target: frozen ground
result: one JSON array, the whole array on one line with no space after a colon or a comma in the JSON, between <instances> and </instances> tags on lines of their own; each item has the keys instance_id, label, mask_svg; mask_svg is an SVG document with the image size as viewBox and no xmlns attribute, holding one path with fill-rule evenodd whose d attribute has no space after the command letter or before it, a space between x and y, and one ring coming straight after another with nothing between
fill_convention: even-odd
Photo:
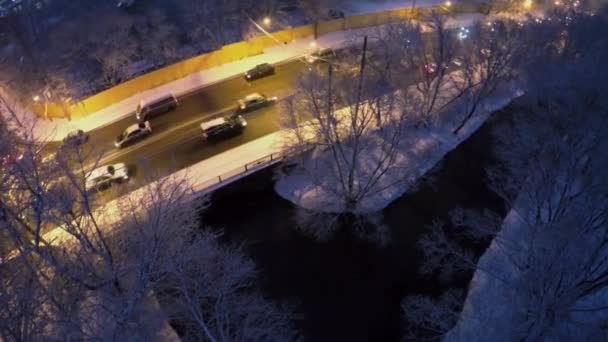
<instances>
[{"instance_id":1,"label":"frozen ground","mask_svg":"<svg viewBox=\"0 0 608 342\"><path fill-rule=\"evenodd\" d=\"M370 195L363 197L357 205L355 211L364 213L380 211L406 192L423 175L436 164L449 152L454 149L476 131L489 118L490 114L507 105L514 98L521 95L521 91L508 89L487 99L480 105L479 109L458 134L454 135L452 131L457 125L458 120L446 120L441 124L427 128L407 127L403 133L398 150L390 167L371 188ZM317 212L342 212L346 209L340 196L342 192L334 168L330 151L316 153L315 158L305 160L303 167L296 167L292 173L280 179L275 186L276 192L284 198L301 207ZM376 175L377 160L382 160L383 156L379 142L359 155L355 184L367 184L368 179ZM446 110L447 115L456 115L460 112L458 107ZM374 139L384 139L376 132L371 133Z\"/></svg>"},{"instance_id":2,"label":"frozen ground","mask_svg":"<svg viewBox=\"0 0 608 342\"><path fill-rule=\"evenodd\" d=\"M527 243L533 239L522 238L522 236L530 236L529 216L536 216L536 211L526 207L525 196L520 196L504 220L500 232L478 261L478 266L470 283L465 303L458 322L454 328L445 335L444 342L486 341L490 335L493 342L508 342L516 340L527 332L529 327L525 325L527 312L518 309L525 308L528 303L516 304L527 299L522 296L517 286L513 286L522 276L521 271L514 267L514 262L526 260L529 249ZM575 302L566 302L571 306L555 308L556 315L547 319L548 326L542 341L606 341L606 331L600 328L608 319L606 308L608 307L608 291L605 287L593 295L583 297ZM518 242L516 252L509 246L509 242ZM567 315L561 316L556 313L568 311ZM566 284L568 276L561 278ZM541 319L537 317L537 324L541 324ZM568 289L568 285L563 286Z\"/></svg>"}]
</instances>

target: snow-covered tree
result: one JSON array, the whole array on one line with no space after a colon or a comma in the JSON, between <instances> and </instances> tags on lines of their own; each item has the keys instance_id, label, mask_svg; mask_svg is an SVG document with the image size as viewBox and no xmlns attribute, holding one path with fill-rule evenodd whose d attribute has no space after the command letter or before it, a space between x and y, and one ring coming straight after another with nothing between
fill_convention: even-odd
<instances>
[{"instance_id":1,"label":"snow-covered tree","mask_svg":"<svg viewBox=\"0 0 608 342\"><path fill-rule=\"evenodd\" d=\"M0 264L2 294L0 298L0 338L8 340L45 340L62 338L108 340L148 340L173 334L167 322L171 319L187 319L182 316L171 316L161 309L180 299L163 295L180 289L166 287L167 278L175 274L176 258L198 252L204 246L212 256L207 259L189 259L189 265L210 276L201 280L201 274L187 273L189 283L205 293L209 302L221 302L230 296L239 297L244 287L252 288L245 300L238 302L240 306L229 306L224 314L259 323L240 333L241 337L275 336L291 334L289 311L281 310L255 290L255 273L251 273L252 262L241 249L220 245L213 234L201 231L198 213L193 205L193 197L186 179L171 177L152 182L135 192L108 202L106 198L87 186L86 177L98 165L99 155L94 146L86 147L65 146L51 158L45 158L50 147L31 138L32 123L16 121L15 108L4 98L0 98L3 117L14 131L2 130L3 166L0 175L0 230L9 243L10 252L3 254ZM214 286L221 283L224 275L239 272L239 266L248 277L234 279L232 286L220 292L213 292ZM222 252L229 256L223 259L213 258L213 250ZM164 290L159 306L155 291Z\"/></svg>"},{"instance_id":2,"label":"snow-covered tree","mask_svg":"<svg viewBox=\"0 0 608 342\"><path fill-rule=\"evenodd\" d=\"M604 335L604 323L608 317L608 267L607 263L608 184L603 172L608 164L607 103L608 87L606 71L595 69L596 62L607 57L608 45L604 34L598 33L584 38L588 44L577 44L576 54L569 53L568 45L561 40L557 49L544 49L544 58L533 49L527 64L523 67L528 92L494 130L494 150L499 164L487 167L488 183L508 204L510 212L502 224L495 213L459 210L452 212L452 225L435 224L420 244L427 261L423 271L438 271L448 275L462 269L476 270L459 322L445 339L459 341L491 337L494 341L592 340ZM586 23L583 16L561 27L562 37L574 37L578 25L605 32L605 21L592 17ZM475 255L460 243L463 236L472 242L493 241L485 253L478 262ZM439 305L428 311L426 323L432 320L436 312L452 312L444 305Z\"/></svg>"},{"instance_id":3,"label":"snow-covered tree","mask_svg":"<svg viewBox=\"0 0 608 342\"><path fill-rule=\"evenodd\" d=\"M316 39L318 35L318 25L320 21L329 19L331 18L330 14L333 13L338 14L344 10L347 2L343 0L298 0L298 5L304 12L309 21L313 24L314 38Z\"/></svg>"},{"instance_id":4,"label":"snow-covered tree","mask_svg":"<svg viewBox=\"0 0 608 342\"><path fill-rule=\"evenodd\" d=\"M520 29L515 21L489 21L484 23L478 22L467 31L467 37L462 39L460 50L463 56L453 60L452 65L460 69L462 73L456 76L458 80L454 83L459 90L458 95L463 108L463 117L458 126L454 128L453 133L457 134L475 114L483 101L495 93L500 86L504 86L516 77L518 60L522 54L526 55L521 50L520 35Z\"/></svg>"},{"instance_id":5,"label":"snow-covered tree","mask_svg":"<svg viewBox=\"0 0 608 342\"><path fill-rule=\"evenodd\" d=\"M333 71L333 67L314 69L303 75L298 84L298 92L287 101L283 109L282 122L287 131L285 142L286 151L299 160L299 166L295 172L302 172L304 177L315 187L318 195L332 201L332 206L317 205L319 210L323 207L328 211L342 211L355 213L365 210L362 201L371 200L387 188L403 180L400 176L407 167L399 158L404 130L409 118L406 108L406 98L389 89L377 89L381 84L386 85L379 76L366 67L365 52L361 57L361 63L357 73Z\"/></svg>"}]
</instances>

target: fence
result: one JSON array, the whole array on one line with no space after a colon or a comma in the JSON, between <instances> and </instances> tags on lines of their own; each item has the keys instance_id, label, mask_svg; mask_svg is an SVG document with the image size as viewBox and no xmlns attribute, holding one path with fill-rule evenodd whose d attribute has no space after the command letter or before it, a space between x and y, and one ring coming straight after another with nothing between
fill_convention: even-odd
<instances>
[{"instance_id":1,"label":"fence","mask_svg":"<svg viewBox=\"0 0 608 342\"><path fill-rule=\"evenodd\" d=\"M40 116L80 118L95 112L142 92L162 85L200 71L260 54L268 47L274 46L278 43L268 36L261 36L246 40L226 45L215 51L199 55L145 74L115 86L83 100L75 104L60 104L56 103L38 104L33 105L32 110ZM417 17L423 13L419 8L407 8L346 17L347 18L318 22L317 27L318 34L324 34L342 30L362 28L384 24L404 19ZM281 41L288 41L313 35L314 31L313 25L306 25L280 31L272 32L272 36ZM482 9L480 5L462 4L454 4L449 9L450 13L478 12ZM427 12L434 10L447 11L444 6L434 6L423 9Z\"/></svg>"},{"instance_id":2,"label":"fence","mask_svg":"<svg viewBox=\"0 0 608 342\"><path fill-rule=\"evenodd\" d=\"M193 187L198 196L211 192L219 188L231 183L248 175L256 172L269 166L279 162L284 159L283 153L272 153L270 154L258 159L247 163L242 166L226 172L211 179L200 183L194 184Z\"/></svg>"}]
</instances>

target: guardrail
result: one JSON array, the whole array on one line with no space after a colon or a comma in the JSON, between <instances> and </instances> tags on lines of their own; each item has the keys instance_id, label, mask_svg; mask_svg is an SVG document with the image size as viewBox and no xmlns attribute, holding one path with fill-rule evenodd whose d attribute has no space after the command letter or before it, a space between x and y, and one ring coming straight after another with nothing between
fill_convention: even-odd
<instances>
[{"instance_id":1,"label":"guardrail","mask_svg":"<svg viewBox=\"0 0 608 342\"><path fill-rule=\"evenodd\" d=\"M284 159L285 155L282 153L272 153L270 154L245 164L237 168L233 169L206 181L193 185L194 190L199 196L216 190L219 188L229 184L246 176L256 172L269 166L277 163Z\"/></svg>"}]
</instances>

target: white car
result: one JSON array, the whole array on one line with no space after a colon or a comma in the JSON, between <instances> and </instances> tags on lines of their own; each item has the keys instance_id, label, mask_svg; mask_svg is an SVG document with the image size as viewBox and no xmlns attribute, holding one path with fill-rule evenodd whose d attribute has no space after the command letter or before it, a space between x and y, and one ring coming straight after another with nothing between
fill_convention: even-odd
<instances>
[{"instance_id":1,"label":"white car","mask_svg":"<svg viewBox=\"0 0 608 342\"><path fill-rule=\"evenodd\" d=\"M123 163L119 163L110 165L97 168L93 170L87 175L85 184L87 189L93 189L97 190L102 189L108 187L114 183L123 181L129 178L128 174L128 170L127 166Z\"/></svg>"},{"instance_id":2,"label":"white car","mask_svg":"<svg viewBox=\"0 0 608 342\"><path fill-rule=\"evenodd\" d=\"M128 127L122 134L118 136L115 142L115 147L120 148L140 140L151 134L152 130L149 121L145 121L140 123L134 124Z\"/></svg>"},{"instance_id":3,"label":"white car","mask_svg":"<svg viewBox=\"0 0 608 342\"><path fill-rule=\"evenodd\" d=\"M316 62L329 62L332 58L336 57L336 54L332 48L319 48L318 50L312 53L305 56L305 60L309 63L312 64Z\"/></svg>"},{"instance_id":4,"label":"white car","mask_svg":"<svg viewBox=\"0 0 608 342\"><path fill-rule=\"evenodd\" d=\"M237 113L241 114L244 113L256 110L260 108L265 107L277 101L277 97L267 97L259 93L253 93L248 95L244 98L238 101Z\"/></svg>"}]
</instances>

